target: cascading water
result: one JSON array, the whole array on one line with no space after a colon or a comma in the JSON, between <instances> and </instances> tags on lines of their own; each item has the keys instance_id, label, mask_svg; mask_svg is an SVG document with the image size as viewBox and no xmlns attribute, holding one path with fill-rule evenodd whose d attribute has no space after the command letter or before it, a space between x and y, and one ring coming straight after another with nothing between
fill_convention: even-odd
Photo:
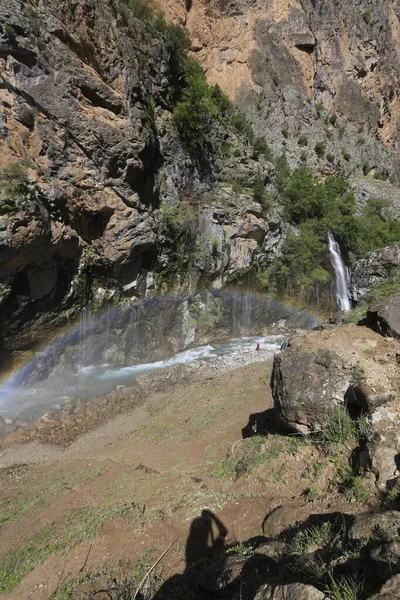
<instances>
[{"instance_id":1,"label":"cascading water","mask_svg":"<svg viewBox=\"0 0 400 600\"><path fill-rule=\"evenodd\" d=\"M328 243L332 265L334 269L336 282L336 302L340 310L347 311L351 309L348 292L348 276L347 271L343 263L339 246L330 232L328 235Z\"/></svg>"}]
</instances>

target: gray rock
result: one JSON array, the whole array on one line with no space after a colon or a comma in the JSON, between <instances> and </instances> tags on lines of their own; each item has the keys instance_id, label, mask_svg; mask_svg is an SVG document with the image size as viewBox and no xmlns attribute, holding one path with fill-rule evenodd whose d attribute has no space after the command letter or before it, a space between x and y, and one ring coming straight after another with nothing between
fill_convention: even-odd
<instances>
[{"instance_id":1,"label":"gray rock","mask_svg":"<svg viewBox=\"0 0 400 600\"><path fill-rule=\"evenodd\" d=\"M349 288L349 297L355 303L363 303L369 300L372 286L376 283L388 277L392 271L396 269L400 264L400 245L394 245L369 253L367 257L358 261L351 273Z\"/></svg>"},{"instance_id":2,"label":"gray rock","mask_svg":"<svg viewBox=\"0 0 400 600\"><path fill-rule=\"evenodd\" d=\"M392 541L392 542L384 544L373 549L370 553L370 557L381 579L387 579L400 572L400 542L396 541Z\"/></svg>"},{"instance_id":3,"label":"gray rock","mask_svg":"<svg viewBox=\"0 0 400 600\"><path fill-rule=\"evenodd\" d=\"M368 600L400 600L400 575L395 575L388 581L384 584L379 592L368 598Z\"/></svg>"},{"instance_id":4,"label":"gray rock","mask_svg":"<svg viewBox=\"0 0 400 600\"><path fill-rule=\"evenodd\" d=\"M374 306L368 308L367 315L367 321L369 326L382 335L391 337L400 338L400 296L394 296Z\"/></svg>"},{"instance_id":5,"label":"gray rock","mask_svg":"<svg viewBox=\"0 0 400 600\"><path fill-rule=\"evenodd\" d=\"M384 535L390 534L397 538L400 531L400 513L397 511L388 511L384 513L379 513L367 512L356 515L353 523L349 530L348 535L349 540L356 541L362 541L364 542L374 538L383 539Z\"/></svg>"},{"instance_id":6,"label":"gray rock","mask_svg":"<svg viewBox=\"0 0 400 600\"><path fill-rule=\"evenodd\" d=\"M268 584L263 585L254 597L254 600L323 600L327 598L324 593L318 590L313 586L300 583L292 583L287 585L279 585L275 586Z\"/></svg>"},{"instance_id":7,"label":"gray rock","mask_svg":"<svg viewBox=\"0 0 400 600\"><path fill-rule=\"evenodd\" d=\"M343 402L345 393L349 385L349 375L344 370L341 358L335 353L328 350L321 352L308 352L288 347L279 355L275 355L271 380L271 385L275 408L281 421L290 429L306 434L313 430L319 430L323 426L332 410L338 403Z\"/></svg>"}]
</instances>

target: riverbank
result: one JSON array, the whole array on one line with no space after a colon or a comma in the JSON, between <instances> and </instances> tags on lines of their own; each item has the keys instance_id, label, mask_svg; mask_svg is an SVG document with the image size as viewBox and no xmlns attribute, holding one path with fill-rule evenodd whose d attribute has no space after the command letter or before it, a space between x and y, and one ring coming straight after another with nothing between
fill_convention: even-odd
<instances>
[{"instance_id":1,"label":"riverbank","mask_svg":"<svg viewBox=\"0 0 400 600\"><path fill-rule=\"evenodd\" d=\"M266 338L254 337L235 339L225 343L223 350L209 346L185 351L162 363L119 368L108 366L101 376L107 375L109 384L114 388L112 392L96 397L83 398L76 397L66 398L59 408L47 410L41 409L41 405L34 406L31 418L12 418L0 416L0 449L13 444L36 440L66 445L84 433L115 415L125 413L134 407L139 406L150 393L164 390L172 385L179 385L185 382L200 381L214 375L250 364L272 359L274 353L278 351L285 337L281 335L272 335ZM88 368L82 375L83 383L77 388L87 391L90 386L96 387L94 368ZM47 386L46 396L50 401L61 392L57 383L53 378L44 382L43 386ZM40 395L41 389L38 385L37 389L31 388L24 389L24 394L32 404L36 396ZM256 344L260 344L260 349L256 351ZM130 386L122 385L130 381ZM17 392L15 401L19 402Z\"/></svg>"}]
</instances>

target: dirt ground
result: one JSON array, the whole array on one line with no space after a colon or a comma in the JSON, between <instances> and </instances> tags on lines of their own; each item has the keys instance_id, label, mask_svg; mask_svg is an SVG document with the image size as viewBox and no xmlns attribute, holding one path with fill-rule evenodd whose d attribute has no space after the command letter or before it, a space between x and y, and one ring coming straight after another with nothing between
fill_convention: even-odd
<instances>
[{"instance_id":1,"label":"dirt ground","mask_svg":"<svg viewBox=\"0 0 400 600\"><path fill-rule=\"evenodd\" d=\"M9 447L0 453L0 578L1 598L12 600L48 600L53 593L58 598L66 582L106 567L132 570L139 559L153 562L173 542L172 546L157 569L164 578L185 570L185 547L192 521L205 509L212 511L228 530L227 542L243 541L262 534L262 522L267 512L283 504L293 504L293 516L297 511L310 513L347 509L350 503L329 488L334 466L319 455L315 447L309 444L290 447L290 437L270 435L268 460L254 464L254 468L238 477L229 472L226 456L228 447L242 438L242 429L248 425L250 415L270 410L273 404L269 385L271 362L254 364L214 376L202 381L177 385L164 392L155 393L127 414L119 415L81 437L65 448L35 442ZM316 490L311 502L305 502L310 487Z\"/></svg>"}]
</instances>

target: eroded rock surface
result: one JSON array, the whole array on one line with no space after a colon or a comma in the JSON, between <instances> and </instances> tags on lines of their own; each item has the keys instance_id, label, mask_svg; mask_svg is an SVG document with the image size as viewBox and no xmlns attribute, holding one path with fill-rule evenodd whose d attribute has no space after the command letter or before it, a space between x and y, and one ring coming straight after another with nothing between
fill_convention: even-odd
<instances>
[{"instance_id":1,"label":"eroded rock surface","mask_svg":"<svg viewBox=\"0 0 400 600\"><path fill-rule=\"evenodd\" d=\"M367 302L370 298L371 289L374 284L386 278L400 265L400 245L394 245L370 253L366 258L357 261L355 268L352 271L349 286L349 296L352 301L356 303L362 303Z\"/></svg>"},{"instance_id":2,"label":"eroded rock surface","mask_svg":"<svg viewBox=\"0 0 400 600\"><path fill-rule=\"evenodd\" d=\"M378 411L375 421L379 421L388 409L387 405L396 399L398 394L398 370L396 358L397 344L396 340L385 340L376 333L364 327L351 326L333 329L329 331L319 331L293 337L288 346L279 355L275 356L271 384L276 410L281 420L287 427L306 434L313 430L322 428L334 406L345 401L351 406L358 407L358 411L373 412ZM397 412L394 419L397 423Z\"/></svg>"},{"instance_id":3,"label":"eroded rock surface","mask_svg":"<svg viewBox=\"0 0 400 600\"><path fill-rule=\"evenodd\" d=\"M210 4L205 0L194 0L188 4L173 0L168 0L165 6L170 18L185 25L193 38L192 52L203 65L211 83L217 83L246 110L259 133L264 134L276 153L285 152L291 165L299 164L302 154L313 169L349 173L375 168L378 173L392 173L397 159L392 151L399 143L400 102L396 86L400 76L399 9L395 4L375 4L370 0L359 5L348 2L319 5L310 0L292 2L281 0L270 2L239 0ZM314 150L317 143L322 143L323 152L319 157ZM378 140L393 149L385 150Z\"/></svg>"},{"instance_id":4,"label":"eroded rock surface","mask_svg":"<svg viewBox=\"0 0 400 600\"><path fill-rule=\"evenodd\" d=\"M374 306L368 308L367 315L367 322L372 328L382 335L398 338L400 337L400 296L394 296Z\"/></svg>"}]
</instances>

